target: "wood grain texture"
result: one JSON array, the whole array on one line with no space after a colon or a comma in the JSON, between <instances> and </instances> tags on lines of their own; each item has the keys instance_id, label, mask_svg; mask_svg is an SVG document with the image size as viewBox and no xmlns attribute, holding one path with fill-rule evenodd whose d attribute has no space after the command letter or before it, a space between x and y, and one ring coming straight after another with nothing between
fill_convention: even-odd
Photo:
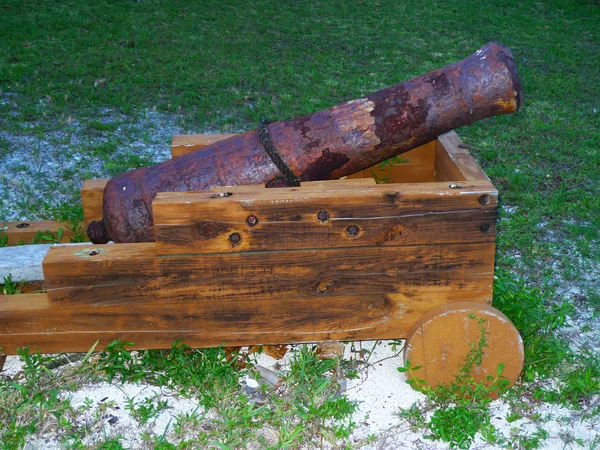
<instances>
[{"instance_id":1,"label":"wood grain texture","mask_svg":"<svg viewBox=\"0 0 600 450\"><path fill-rule=\"evenodd\" d=\"M381 185L343 190L284 188L273 190L244 190L240 188L227 197L217 197L211 193L158 193L153 206L158 255L222 253L271 250L333 248L368 246L391 246L469 242L493 242L495 238L495 225L497 213L497 192L489 181L464 183L461 189L452 189L445 183L400 184ZM481 204L481 197L487 197L487 203ZM356 233L352 234L349 227L355 227ZM481 228L488 226L484 233Z\"/></svg>"},{"instance_id":2,"label":"wood grain texture","mask_svg":"<svg viewBox=\"0 0 600 450\"><path fill-rule=\"evenodd\" d=\"M92 220L101 220L103 215L102 204L104 189L109 179L91 179L89 180L85 180L80 192L82 205L83 206L84 220L86 227Z\"/></svg>"},{"instance_id":3,"label":"wood grain texture","mask_svg":"<svg viewBox=\"0 0 600 450\"><path fill-rule=\"evenodd\" d=\"M466 146L458 136L454 130L439 137L436 143L435 178L441 181L489 181L489 179L473 157Z\"/></svg>"},{"instance_id":4,"label":"wood grain texture","mask_svg":"<svg viewBox=\"0 0 600 450\"><path fill-rule=\"evenodd\" d=\"M37 233L42 233L51 232L57 239L59 229L63 229L62 242L69 242L69 237L74 237L74 233L69 228L72 224L51 220L38 220L36 221L4 222L0 222L0 237L4 234L8 237L7 246L13 246L22 243L31 244Z\"/></svg>"},{"instance_id":5,"label":"wood grain texture","mask_svg":"<svg viewBox=\"0 0 600 450\"><path fill-rule=\"evenodd\" d=\"M430 297L446 300L456 295L482 301L490 300L495 242L470 244L348 248L343 251L328 250L257 252L191 257L157 257L153 244L119 244L101 247L90 246L91 256L87 256L80 250L65 248L52 248L43 263L48 296L52 304L103 307L111 305L156 304L162 305L173 303L182 305L203 301L221 305L231 304L233 309L246 301L251 305L278 300L315 299L343 297L378 297L410 299L418 303Z\"/></svg>"},{"instance_id":6,"label":"wood grain texture","mask_svg":"<svg viewBox=\"0 0 600 450\"><path fill-rule=\"evenodd\" d=\"M388 173L388 168L381 170L378 164L348 176L349 179L366 178L373 178L373 171L379 180L389 175L388 183L410 183L431 182L436 181L435 176L435 164L437 140L435 140L402 154L401 159L407 161L393 166Z\"/></svg>"},{"instance_id":7,"label":"wood grain texture","mask_svg":"<svg viewBox=\"0 0 600 450\"><path fill-rule=\"evenodd\" d=\"M171 152L172 159L186 154L193 151L201 149L216 142L232 137L235 134L194 134L190 135L176 135L172 137Z\"/></svg>"},{"instance_id":8,"label":"wood grain texture","mask_svg":"<svg viewBox=\"0 0 600 450\"><path fill-rule=\"evenodd\" d=\"M190 258L157 258L152 244L119 244L106 247L95 256L85 258L63 248L52 249L44 263L48 293L13 296L0 305L0 344L8 354L25 345L47 352L62 351L86 351L99 339L99 350L116 338L135 342L137 348L167 348L178 338L193 347L232 345L274 344L328 340L361 340L405 337L416 321L431 309L450 302L469 300L481 303L491 303L494 244L477 244L391 248L357 248L342 252L334 250L313 251L258 253L207 256Z\"/></svg>"},{"instance_id":9,"label":"wood grain texture","mask_svg":"<svg viewBox=\"0 0 600 450\"><path fill-rule=\"evenodd\" d=\"M433 389L442 384L447 386L456 380L458 368L463 366L473 344L477 344L481 337L481 327L487 334L487 344L483 351L483 356L480 364L474 366L472 374L475 383L482 383L490 387L489 375L493 381L496 377L499 364L505 365L501 376L512 386L520 376L524 361L524 351L522 339L512 322L502 313L490 305L470 302L459 302L441 306L429 312L417 321L408 335L404 353L405 361L409 360L412 366L422 366L413 374L409 374L409 378L423 380ZM491 397L497 398L497 393ZM480 319L486 322L480 323Z\"/></svg>"}]
</instances>

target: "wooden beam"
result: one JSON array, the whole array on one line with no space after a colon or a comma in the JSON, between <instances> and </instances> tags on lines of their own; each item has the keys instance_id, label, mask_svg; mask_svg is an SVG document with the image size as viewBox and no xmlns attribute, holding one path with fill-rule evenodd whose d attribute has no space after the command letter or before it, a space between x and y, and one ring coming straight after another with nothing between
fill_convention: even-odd
<instances>
[{"instance_id":1,"label":"wooden beam","mask_svg":"<svg viewBox=\"0 0 600 450\"><path fill-rule=\"evenodd\" d=\"M452 189L445 183L400 184L381 185L345 190L304 190L300 188L287 188L244 191L242 187L227 197L216 196L211 192L159 193L154 201L153 210L158 255L222 253L295 249L315 249L372 246L389 246L446 244L472 242L494 242L497 211L497 192L489 181L462 184L461 189Z\"/></svg>"},{"instance_id":2,"label":"wooden beam","mask_svg":"<svg viewBox=\"0 0 600 450\"><path fill-rule=\"evenodd\" d=\"M466 180L471 181L489 181L489 179L468 150L468 146L464 144L455 132L452 131L439 137L436 146L436 161L435 166L436 178L441 181L462 181Z\"/></svg>"},{"instance_id":3,"label":"wooden beam","mask_svg":"<svg viewBox=\"0 0 600 450\"><path fill-rule=\"evenodd\" d=\"M85 180L80 193L83 209L85 226L87 227L91 221L101 220L103 215L102 205L104 189L109 179L92 179L90 180Z\"/></svg>"},{"instance_id":4,"label":"wooden beam","mask_svg":"<svg viewBox=\"0 0 600 450\"><path fill-rule=\"evenodd\" d=\"M210 308L231 303L231 308L239 308L239 314L247 318L253 308L263 302L282 301L280 307L284 309L287 301L293 299L305 299L309 302L316 299L355 296L364 297L413 298L417 303L432 295L439 299L462 297L484 301L491 297L494 250L494 241L474 244L434 245L350 248L340 251L335 249L203 255L196 257L158 257L153 243L91 246L87 252L66 247L50 249L43 263L46 285L51 302L62 307L69 305L103 307L111 305L160 304L174 303L181 305L198 303Z\"/></svg>"},{"instance_id":5,"label":"wooden beam","mask_svg":"<svg viewBox=\"0 0 600 450\"><path fill-rule=\"evenodd\" d=\"M8 237L7 245L12 246L22 244L31 244L34 238L51 233L57 240L59 229L62 229L62 237L61 242L69 242L69 238L74 237L73 231L68 228L72 224L51 220L37 220L35 221L0 222L0 237L4 235ZM40 243L49 242L44 239L40 239Z\"/></svg>"}]
</instances>

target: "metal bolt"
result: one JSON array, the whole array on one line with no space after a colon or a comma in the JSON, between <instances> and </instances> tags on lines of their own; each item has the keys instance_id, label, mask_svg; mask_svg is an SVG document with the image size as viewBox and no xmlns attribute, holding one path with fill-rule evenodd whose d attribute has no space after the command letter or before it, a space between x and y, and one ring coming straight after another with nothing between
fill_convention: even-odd
<instances>
[{"instance_id":1,"label":"metal bolt","mask_svg":"<svg viewBox=\"0 0 600 450\"><path fill-rule=\"evenodd\" d=\"M232 233L228 238L232 245L233 246L234 246L238 245L241 241L241 235L238 233Z\"/></svg>"},{"instance_id":2,"label":"metal bolt","mask_svg":"<svg viewBox=\"0 0 600 450\"><path fill-rule=\"evenodd\" d=\"M486 234L490 233L492 229L492 227L489 223L485 223L481 225L480 228L481 233Z\"/></svg>"},{"instance_id":3,"label":"metal bolt","mask_svg":"<svg viewBox=\"0 0 600 450\"><path fill-rule=\"evenodd\" d=\"M252 214L247 217L246 222L251 228L259 223L259 220L257 216Z\"/></svg>"},{"instance_id":4,"label":"metal bolt","mask_svg":"<svg viewBox=\"0 0 600 450\"><path fill-rule=\"evenodd\" d=\"M468 149L469 147L469 145L462 143L458 145L458 148L464 149Z\"/></svg>"},{"instance_id":5,"label":"metal bolt","mask_svg":"<svg viewBox=\"0 0 600 450\"><path fill-rule=\"evenodd\" d=\"M483 195L479 197L479 203L482 205L487 205L489 204L491 200L489 196L487 195Z\"/></svg>"},{"instance_id":6,"label":"metal bolt","mask_svg":"<svg viewBox=\"0 0 600 450\"><path fill-rule=\"evenodd\" d=\"M17 225L16 224L16 228L26 228L30 226L28 223L21 223Z\"/></svg>"},{"instance_id":7,"label":"metal bolt","mask_svg":"<svg viewBox=\"0 0 600 450\"><path fill-rule=\"evenodd\" d=\"M328 212L323 210L317 213L317 219L321 222L326 222L328 221L330 217Z\"/></svg>"},{"instance_id":8,"label":"metal bolt","mask_svg":"<svg viewBox=\"0 0 600 450\"><path fill-rule=\"evenodd\" d=\"M358 235L359 233L359 227L355 225L351 225L346 228L346 232L349 236L354 237Z\"/></svg>"}]
</instances>

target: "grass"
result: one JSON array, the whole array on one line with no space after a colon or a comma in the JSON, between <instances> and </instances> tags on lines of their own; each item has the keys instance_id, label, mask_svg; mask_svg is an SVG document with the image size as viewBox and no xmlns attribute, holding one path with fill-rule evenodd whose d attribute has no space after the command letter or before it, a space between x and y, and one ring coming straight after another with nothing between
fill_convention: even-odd
<instances>
[{"instance_id":1,"label":"grass","mask_svg":"<svg viewBox=\"0 0 600 450\"><path fill-rule=\"evenodd\" d=\"M5 0L0 7L0 220L26 218L82 219L77 200L82 179L115 175L160 160L174 132L234 132L254 128L259 118L285 119L313 112L397 83L465 57L490 40L502 42L513 50L525 95L524 107L518 114L488 119L458 131L501 193L502 208L498 228L497 275L494 304L511 318L523 335L527 361L521 382L507 396L516 417L529 414L521 399L559 403L598 415L590 400L599 394L599 362L595 353L584 349L600 346L593 327L600 312L598 285L600 210L600 82L596 55L600 54L600 6L596 0L396 2L384 0L314 2L270 1L193 3L181 1L28 2ZM343 439L352 427L348 418L353 405L331 400L335 384L329 377L332 368L317 364L308 346L298 352L298 362L286 377L288 390L276 395L275 414L244 401L236 389L240 371L221 349L198 352L177 346L169 353L130 353L124 343L117 343L90 367L63 385L43 370L45 357L29 356L30 373L17 385L2 385L0 406L20 404L25 415L5 408L3 445L19 445L44 419L32 411L44 411L57 419L70 415L62 400L50 396L55 382L62 389L79 376L150 382L196 396L201 404L220 411L214 430L200 432L199 442L225 449L257 436L257 422L279 430L278 446L292 447L303 439ZM542 428L536 432L506 437L509 446L535 449L546 439ZM199 430L201 414L178 418L175 424L184 436L186 430ZM346 419L319 432L315 426L338 413ZM97 448L123 448L122 439L108 439ZM324 391L301 390L302 383L325 383ZM310 409L311 422L299 421L303 406ZM39 235L37 241L54 241L57 236ZM157 440L154 447L169 448L169 442ZM2 290L19 289L5 282Z\"/></svg>"},{"instance_id":2,"label":"grass","mask_svg":"<svg viewBox=\"0 0 600 450\"><path fill-rule=\"evenodd\" d=\"M3 449L21 448L27 435L50 429L62 437L62 445L66 448L86 448L91 444L85 438L101 424L100 418L115 405L108 402L95 405L88 398L78 409L72 405L68 393L78 389L82 384L106 381L117 383L144 382L195 400L197 406L193 411L179 415L156 435L153 420L170 407L169 402L157 396L128 399L125 408L134 420L148 427L141 439L153 442L153 448L195 448L199 446L214 448L239 448L251 443L267 448L296 448L302 443L338 443L348 439L355 425L351 419L357 406L345 397L337 395L339 384L332 374L339 366L338 359L320 360L314 347L304 345L293 351L288 371L279 374L283 382L260 403L244 392L239 383L239 378L253 371L253 361L247 354L239 353L232 354L222 348L197 350L175 343L170 351L152 351L129 352L127 342L115 342L105 351L92 357L92 350L79 361L70 362L58 356L48 356L23 350L19 353L24 363L23 373L12 380L0 377L0 418ZM101 448L121 448L122 441L113 437L96 444ZM177 447L165 436L170 426L180 447ZM274 430L272 437L264 437L264 429Z\"/></svg>"}]
</instances>

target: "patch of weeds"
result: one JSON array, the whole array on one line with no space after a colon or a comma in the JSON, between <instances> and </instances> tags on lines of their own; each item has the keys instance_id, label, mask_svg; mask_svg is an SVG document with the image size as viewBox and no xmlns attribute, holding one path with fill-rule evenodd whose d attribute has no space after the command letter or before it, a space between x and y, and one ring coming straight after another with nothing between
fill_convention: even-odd
<instances>
[{"instance_id":1,"label":"patch of weeds","mask_svg":"<svg viewBox=\"0 0 600 450\"><path fill-rule=\"evenodd\" d=\"M419 365L413 367L407 359L405 366L397 369L409 376L407 381L413 388L426 395L430 403L430 407L435 409L430 419L414 422L418 427L427 427L429 432L424 438L447 442L451 448L469 449L477 432L485 433L487 439L498 439L496 430L490 422L490 416L489 405L492 394L499 395L505 392L509 383L502 375L504 364L499 364L496 376L488 376L486 383L476 383L473 377L476 367L481 365L482 360L489 336L485 325L486 319L478 318L471 314L469 318L473 320L477 320L480 327L479 341L471 344L471 349L465 357L464 364L459 368L454 381L449 385L441 385L435 388L428 387L423 380L418 378ZM401 416L414 421L417 416L417 406L413 405L411 409L399 412Z\"/></svg>"},{"instance_id":2,"label":"patch of weeds","mask_svg":"<svg viewBox=\"0 0 600 450\"><path fill-rule=\"evenodd\" d=\"M237 356L228 359L226 352L222 347L206 349L192 349L179 341L175 342L170 350L149 350L137 352L132 352L126 347L131 347L134 343L123 341L115 341L107 346L100 356L99 365L100 369L104 371L109 382L118 376L122 382L134 382L143 381L160 386L166 386L175 390L180 394L186 396L197 395L202 405L208 407L215 407L220 397L226 393L238 390L239 386L238 380L239 372L236 368Z\"/></svg>"},{"instance_id":3,"label":"patch of weeds","mask_svg":"<svg viewBox=\"0 0 600 450\"><path fill-rule=\"evenodd\" d=\"M149 397L141 401L137 402L132 399L128 399L126 409L130 411L130 415L140 423L145 424L149 422L149 420L156 417L163 411L170 408L166 400L160 400L154 401L157 399Z\"/></svg>"},{"instance_id":4,"label":"patch of weeds","mask_svg":"<svg viewBox=\"0 0 600 450\"><path fill-rule=\"evenodd\" d=\"M12 276L10 273L8 276L3 278L3 284L1 290L3 295L16 295L21 293L22 284L12 280Z\"/></svg>"},{"instance_id":5,"label":"patch of weeds","mask_svg":"<svg viewBox=\"0 0 600 450\"><path fill-rule=\"evenodd\" d=\"M83 228L83 221L78 217L74 217L70 219L71 225L66 227L75 234L71 237L69 239L71 243L77 243L86 242L87 238L85 230Z\"/></svg>"},{"instance_id":6,"label":"patch of weeds","mask_svg":"<svg viewBox=\"0 0 600 450\"><path fill-rule=\"evenodd\" d=\"M564 366L565 361L571 359L572 353L566 340L560 338L558 331L565 325L567 317L573 312L573 305L567 302L557 305L547 306L544 295L537 289L526 289L513 278L507 274L500 272L497 277L494 284L494 306L507 315L520 333L524 343L525 355L524 379L531 382L539 377L549 377L556 373L557 368Z\"/></svg>"},{"instance_id":7,"label":"patch of weeds","mask_svg":"<svg viewBox=\"0 0 600 450\"><path fill-rule=\"evenodd\" d=\"M516 448L526 450L531 450L539 448L543 441L547 439L549 435L546 431L539 427L536 431L530 434L523 435L517 430L514 431L509 441L510 448Z\"/></svg>"},{"instance_id":8,"label":"patch of weeds","mask_svg":"<svg viewBox=\"0 0 600 450\"><path fill-rule=\"evenodd\" d=\"M36 232L36 233L32 239L31 244L43 244L60 243L63 237L63 229L59 228L55 236L50 230Z\"/></svg>"},{"instance_id":9,"label":"patch of weeds","mask_svg":"<svg viewBox=\"0 0 600 450\"><path fill-rule=\"evenodd\" d=\"M98 450L122 450L126 449L124 448L120 438L110 438L100 443L96 448Z\"/></svg>"},{"instance_id":10,"label":"patch of weeds","mask_svg":"<svg viewBox=\"0 0 600 450\"><path fill-rule=\"evenodd\" d=\"M71 407L69 400L61 397L61 392L74 388L83 380L94 375L94 365L89 360L95 346L85 355L78 367L72 370L62 370L58 375L50 370L57 358L36 353L30 353L28 347L17 351L23 363L22 371L13 378L0 377L0 441L4 448L21 448L27 435L35 433L41 428L56 428L60 434L67 434L66 440L72 440L71 448L77 448L76 443L80 440L77 436L78 432L73 432L75 411Z\"/></svg>"},{"instance_id":11,"label":"patch of weeds","mask_svg":"<svg viewBox=\"0 0 600 450\"><path fill-rule=\"evenodd\" d=\"M7 236L4 232L0 232L0 248L2 248L8 246L8 234Z\"/></svg>"},{"instance_id":12,"label":"patch of weeds","mask_svg":"<svg viewBox=\"0 0 600 450\"><path fill-rule=\"evenodd\" d=\"M333 444L338 439L348 439L355 426L352 416L357 407L356 403L339 394L340 387L336 377L339 370L339 362L336 358L321 360L314 346L303 345L299 351L295 352L290 364L289 372L284 376L285 388L274 402L280 416L285 417L288 413L300 418L301 422L288 427L280 438L279 444L283 445L283 435L287 434L289 442L319 442L322 438Z\"/></svg>"}]
</instances>

